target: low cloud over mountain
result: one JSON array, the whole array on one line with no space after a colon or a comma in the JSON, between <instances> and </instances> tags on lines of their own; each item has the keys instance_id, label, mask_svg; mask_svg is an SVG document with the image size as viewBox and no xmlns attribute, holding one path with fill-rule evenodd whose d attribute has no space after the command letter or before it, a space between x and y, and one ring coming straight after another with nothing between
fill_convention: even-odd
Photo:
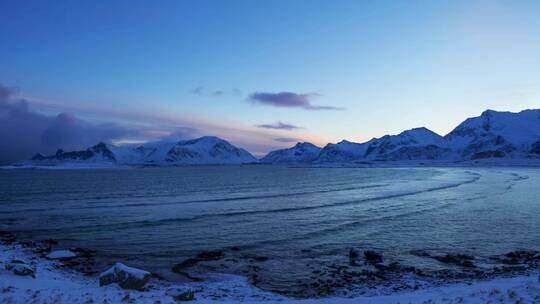
<instances>
[{"instance_id":1,"label":"low cloud over mountain","mask_svg":"<svg viewBox=\"0 0 540 304\"><path fill-rule=\"evenodd\" d=\"M66 112L55 115L47 115L32 111L26 100L13 98L13 89L0 85L0 164L6 164L17 160L31 157L36 151L51 152L58 148L69 149L77 149L91 145L101 141L108 141L137 135L138 131L111 123L99 124L94 124L78 118L71 114Z\"/></svg>"}]
</instances>

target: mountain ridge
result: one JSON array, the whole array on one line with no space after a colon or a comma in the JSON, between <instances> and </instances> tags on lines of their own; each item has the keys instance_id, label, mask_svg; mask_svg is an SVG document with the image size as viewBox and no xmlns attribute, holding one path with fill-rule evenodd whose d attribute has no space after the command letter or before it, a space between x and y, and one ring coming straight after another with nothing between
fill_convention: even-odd
<instances>
[{"instance_id":1,"label":"mountain ridge","mask_svg":"<svg viewBox=\"0 0 540 304\"><path fill-rule=\"evenodd\" d=\"M337 143L330 143L321 148L309 142L298 142L293 147L272 151L260 159L256 158L247 151L232 145L225 140L214 136L208 136L175 142L155 142L138 145L119 146L103 143L99 143L85 150L66 152L60 149L54 155L46 156L38 153L30 160L19 164L41 165L53 165L72 162L77 163L103 163L129 165L187 165L265 163L269 164L292 163L341 163L422 160L437 160L450 162L491 158L502 159L525 159L540 158L540 109L529 109L517 112L486 110L478 116L466 119L447 134L442 136L424 127L413 128L394 135L387 135L361 143L343 140Z\"/></svg>"}]
</instances>

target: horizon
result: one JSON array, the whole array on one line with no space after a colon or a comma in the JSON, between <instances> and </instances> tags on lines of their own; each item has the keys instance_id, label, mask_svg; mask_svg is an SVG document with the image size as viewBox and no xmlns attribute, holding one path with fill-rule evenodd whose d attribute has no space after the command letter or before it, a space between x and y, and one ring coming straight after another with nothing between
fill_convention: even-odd
<instances>
[{"instance_id":1,"label":"horizon","mask_svg":"<svg viewBox=\"0 0 540 304\"><path fill-rule=\"evenodd\" d=\"M498 1L412 2L367 2L343 1L333 4L322 2L238 2L235 6L213 1L182 2L164 1L158 8L145 1L76 3L64 1L49 3L29 1L23 3L7 2L0 4L0 15L4 21L0 36L8 44L0 52L0 128L0 137L5 140L0 153L0 163L12 162L36 153L49 153L59 148L70 150L83 149L99 141L118 143L141 143L165 138L184 139L209 135L221 137L259 157L277 149L287 148L297 142L310 142L320 147L343 140L361 142L423 126L443 137L466 118L478 116L485 110L510 111L539 108L540 83L531 80L540 78L537 55L540 51L539 19L535 13L540 4L531 0L509 3Z\"/></svg>"}]
</instances>

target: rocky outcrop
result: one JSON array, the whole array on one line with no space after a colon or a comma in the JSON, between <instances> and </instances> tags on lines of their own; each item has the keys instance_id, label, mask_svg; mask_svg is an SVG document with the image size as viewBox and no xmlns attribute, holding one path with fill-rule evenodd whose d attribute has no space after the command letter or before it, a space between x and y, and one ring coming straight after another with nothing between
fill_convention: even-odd
<instances>
[{"instance_id":1,"label":"rocky outcrop","mask_svg":"<svg viewBox=\"0 0 540 304\"><path fill-rule=\"evenodd\" d=\"M20 259L12 259L10 262L5 265L5 269L11 271L16 275L23 276L35 276L36 270L33 266L30 265L27 261Z\"/></svg>"},{"instance_id":2,"label":"rocky outcrop","mask_svg":"<svg viewBox=\"0 0 540 304\"><path fill-rule=\"evenodd\" d=\"M149 272L135 268L129 267L121 263L116 263L112 267L100 274L99 278L100 286L116 283L124 289L131 289L138 290L142 289L149 280L151 276Z\"/></svg>"}]
</instances>

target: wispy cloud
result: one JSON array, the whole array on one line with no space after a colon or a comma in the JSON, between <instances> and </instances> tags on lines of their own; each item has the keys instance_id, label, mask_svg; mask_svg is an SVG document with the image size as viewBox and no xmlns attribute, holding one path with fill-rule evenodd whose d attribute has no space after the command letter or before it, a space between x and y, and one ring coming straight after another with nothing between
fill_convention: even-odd
<instances>
[{"instance_id":1,"label":"wispy cloud","mask_svg":"<svg viewBox=\"0 0 540 304\"><path fill-rule=\"evenodd\" d=\"M277 138L274 138L274 141L284 143L298 142L301 141L297 138L285 137L281 137Z\"/></svg>"},{"instance_id":2,"label":"wispy cloud","mask_svg":"<svg viewBox=\"0 0 540 304\"><path fill-rule=\"evenodd\" d=\"M290 92L269 93L267 92L256 92L249 95L249 100L255 103L279 107L289 107L302 108L308 110L343 110L343 108L338 107L330 106L312 105L312 99L316 97L320 96L320 94L314 93L309 93L301 94Z\"/></svg>"},{"instance_id":3,"label":"wispy cloud","mask_svg":"<svg viewBox=\"0 0 540 304\"><path fill-rule=\"evenodd\" d=\"M263 124L257 125L257 127L262 128L271 129L286 130L290 131L291 130L301 129L301 127L279 121L273 124Z\"/></svg>"},{"instance_id":4,"label":"wispy cloud","mask_svg":"<svg viewBox=\"0 0 540 304\"><path fill-rule=\"evenodd\" d=\"M242 93L240 89L236 88L225 90L217 89L219 90L215 90L209 89L201 86L199 87L194 88L188 92L192 93L191 94L199 96L206 96L219 97L227 95L236 96L240 96Z\"/></svg>"}]
</instances>

